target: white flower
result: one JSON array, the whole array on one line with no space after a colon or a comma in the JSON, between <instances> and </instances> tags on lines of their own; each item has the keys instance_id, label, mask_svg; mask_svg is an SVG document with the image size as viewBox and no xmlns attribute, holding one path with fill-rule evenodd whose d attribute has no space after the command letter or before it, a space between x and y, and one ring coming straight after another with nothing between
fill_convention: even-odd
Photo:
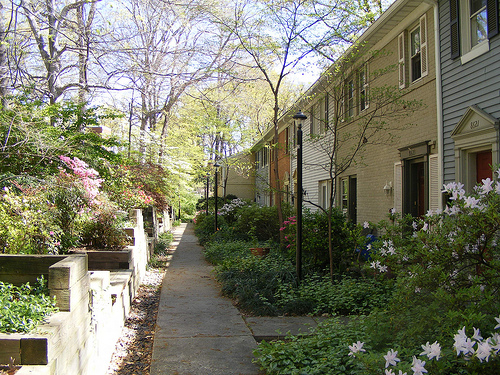
<instances>
[{"instance_id":1,"label":"white flower","mask_svg":"<svg viewBox=\"0 0 500 375\"><path fill-rule=\"evenodd\" d=\"M424 366L426 362L416 358L417 357L413 356L413 360L411 369L414 371L414 375L423 375L423 373L427 373L427 371Z\"/></svg>"},{"instance_id":2,"label":"white flower","mask_svg":"<svg viewBox=\"0 0 500 375\"><path fill-rule=\"evenodd\" d=\"M380 261L374 261L370 263L370 268L374 268L375 269L379 268L381 264Z\"/></svg>"},{"instance_id":3,"label":"white flower","mask_svg":"<svg viewBox=\"0 0 500 375\"><path fill-rule=\"evenodd\" d=\"M496 325L494 329L499 329L500 327L500 315L497 319L496 317L495 319L498 324Z\"/></svg>"},{"instance_id":4,"label":"white flower","mask_svg":"<svg viewBox=\"0 0 500 375\"><path fill-rule=\"evenodd\" d=\"M481 187L481 191L480 193L484 195L489 193L489 192L493 191L493 186L492 186L494 181L489 178L481 180L483 184Z\"/></svg>"},{"instance_id":5,"label":"white flower","mask_svg":"<svg viewBox=\"0 0 500 375\"><path fill-rule=\"evenodd\" d=\"M392 349L387 352L387 355L384 355L384 359L386 360L385 366L386 368L390 366L388 365L396 366L397 364L400 360L397 356L398 352Z\"/></svg>"},{"instance_id":6,"label":"white flower","mask_svg":"<svg viewBox=\"0 0 500 375\"><path fill-rule=\"evenodd\" d=\"M387 251L388 254L393 255L395 254L395 248L392 246L390 246Z\"/></svg>"},{"instance_id":7,"label":"white flower","mask_svg":"<svg viewBox=\"0 0 500 375\"><path fill-rule=\"evenodd\" d=\"M386 265L380 265L378 268L380 272L384 273L387 272L388 268Z\"/></svg>"},{"instance_id":8,"label":"white flower","mask_svg":"<svg viewBox=\"0 0 500 375\"><path fill-rule=\"evenodd\" d=\"M427 355L428 359L430 360L434 358L436 358L436 360L439 360L441 353L441 349L440 345L437 341L430 345L428 341L425 345L421 345L424 350L420 355Z\"/></svg>"},{"instance_id":9,"label":"white flower","mask_svg":"<svg viewBox=\"0 0 500 375\"><path fill-rule=\"evenodd\" d=\"M428 225L429 227L428 223L425 223L423 227L422 228L423 231L427 231L428 229Z\"/></svg>"},{"instance_id":10,"label":"white flower","mask_svg":"<svg viewBox=\"0 0 500 375\"><path fill-rule=\"evenodd\" d=\"M498 355L500 351L500 334L496 333L494 333L492 337L492 339L495 343L496 344L492 346L492 350L494 351L496 355Z\"/></svg>"},{"instance_id":11,"label":"white flower","mask_svg":"<svg viewBox=\"0 0 500 375\"><path fill-rule=\"evenodd\" d=\"M472 338L477 341L482 341L483 339L483 338L480 334L480 330L476 328L473 327L474 333Z\"/></svg>"},{"instance_id":12,"label":"white flower","mask_svg":"<svg viewBox=\"0 0 500 375\"><path fill-rule=\"evenodd\" d=\"M416 230L418 229L418 225L417 222L413 221L412 224L413 229Z\"/></svg>"},{"instance_id":13,"label":"white flower","mask_svg":"<svg viewBox=\"0 0 500 375\"><path fill-rule=\"evenodd\" d=\"M364 344L363 342L358 341L358 342L348 346L350 350L349 356L355 356L356 353L361 352L365 352L366 350L362 348Z\"/></svg>"},{"instance_id":14,"label":"white flower","mask_svg":"<svg viewBox=\"0 0 500 375\"><path fill-rule=\"evenodd\" d=\"M476 208L480 208L479 201L480 203L480 199L471 196L467 196L469 197L465 198L465 207L468 207L473 209Z\"/></svg>"},{"instance_id":15,"label":"white flower","mask_svg":"<svg viewBox=\"0 0 500 375\"><path fill-rule=\"evenodd\" d=\"M385 369L385 375L397 375L391 370L393 369Z\"/></svg>"},{"instance_id":16,"label":"white flower","mask_svg":"<svg viewBox=\"0 0 500 375\"><path fill-rule=\"evenodd\" d=\"M432 217L434 214L433 210L428 210L426 214L427 217Z\"/></svg>"},{"instance_id":17,"label":"white flower","mask_svg":"<svg viewBox=\"0 0 500 375\"><path fill-rule=\"evenodd\" d=\"M370 226L369 222L365 221L363 224L364 229L365 228L369 228Z\"/></svg>"},{"instance_id":18,"label":"white flower","mask_svg":"<svg viewBox=\"0 0 500 375\"><path fill-rule=\"evenodd\" d=\"M478 343L478 347L476 351L476 355L480 362L483 362L483 360L487 360L485 361L488 362L489 358L492 349L490 344L490 340L488 338L488 340Z\"/></svg>"},{"instance_id":19,"label":"white flower","mask_svg":"<svg viewBox=\"0 0 500 375\"><path fill-rule=\"evenodd\" d=\"M396 208L392 208L390 211L390 213L394 215L394 214L398 213L397 212Z\"/></svg>"}]
</instances>

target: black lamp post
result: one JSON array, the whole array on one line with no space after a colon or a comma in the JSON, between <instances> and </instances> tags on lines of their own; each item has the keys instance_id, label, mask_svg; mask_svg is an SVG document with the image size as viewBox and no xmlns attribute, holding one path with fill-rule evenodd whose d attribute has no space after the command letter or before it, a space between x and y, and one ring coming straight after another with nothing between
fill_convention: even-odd
<instances>
[{"instance_id":1,"label":"black lamp post","mask_svg":"<svg viewBox=\"0 0 500 375\"><path fill-rule=\"evenodd\" d=\"M297 133L297 216L296 222L297 226L296 241L296 270L297 280L300 281L302 277L302 206L303 196L302 173L302 154L303 150L302 133L302 121L306 120L307 116L300 111L293 116L293 120L298 120Z\"/></svg>"},{"instance_id":2,"label":"black lamp post","mask_svg":"<svg viewBox=\"0 0 500 375\"><path fill-rule=\"evenodd\" d=\"M218 228L218 222L217 224L218 214L217 216L218 208L218 172L220 165L217 161L214 166L215 168L215 177L214 186L215 206L215 232L217 232Z\"/></svg>"},{"instance_id":3,"label":"black lamp post","mask_svg":"<svg viewBox=\"0 0 500 375\"><path fill-rule=\"evenodd\" d=\"M209 204L208 205L209 193L209 175L207 172L206 179L206 188L205 192L206 204L206 216L208 216Z\"/></svg>"}]
</instances>

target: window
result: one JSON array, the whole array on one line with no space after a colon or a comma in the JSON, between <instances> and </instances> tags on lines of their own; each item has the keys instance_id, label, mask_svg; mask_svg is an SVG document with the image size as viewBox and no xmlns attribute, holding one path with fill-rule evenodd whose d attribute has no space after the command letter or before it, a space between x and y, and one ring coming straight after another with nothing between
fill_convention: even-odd
<instances>
[{"instance_id":1,"label":"window","mask_svg":"<svg viewBox=\"0 0 500 375\"><path fill-rule=\"evenodd\" d=\"M346 108L345 113L347 118L355 116L354 115L354 81L351 79L347 81L346 88Z\"/></svg>"},{"instance_id":2,"label":"window","mask_svg":"<svg viewBox=\"0 0 500 375\"><path fill-rule=\"evenodd\" d=\"M450 26L451 48L451 59L461 57L462 63L465 63L486 52L489 50L489 39L498 34L499 25L498 24L498 0L450 0Z\"/></svg>"},{"instance_id":3,"label":"window","mask_svg":"<svg viewBox=\"0 0 500 375\"><path fill-rule=\"evenodd\" d=\"M416 27L410 34L410 57L411 65L410 63L411 77L412 82L420 78L421 78L421 54L420 31L420 27Z\"/></svg>"},{"instance_id":4,"label":"window","mask_svg":"<svg viewBox=\"0 0 500 375\"><path fill-rule=\"evenodd\" d=\"M487 21L486 4L486 0L470 0L469 19L471 39L471 47L475 46L482 42L487 40Z\"/></svg>"},{"instance_id":5,"label":"window","mask_svg":"<svg viewBox=\"0 0 500 375\"><path fill-rule=\"evenodd\" d=\"M285 151L284 149L285 154L288 154L290 151L290 127L287 127L285 130Z\"/></svg>"},{"instance_id":6,"label":"window","mask_svg":"<svg viewBox=\"0 0 500 375\"><path fill-rule=\"evenodd\" d=\"M326 132L328 120L328 96L325 96L325 98L321 99L317 104L312 107L311 112L311 126L310 133L311 135L316 134L323 134Z\"/></svg>"},{"instance_id":7,"label":"window","mask_svg":"<svg viewBox=\"0 0 500 375\"><path fill-rule=\"evenodd\" d=\"M342 211L349 221L356 223L357 219L357 180L356 176L348 176L350 177L340 178L340 207Z\"/></svg>"},{"instance_id":8,"label":"window","mask_svg":"<svg viewBox=\"0 0 500 375\"><path fill-rule=\"evenodd\" d=\"M329 208L330 204L330 200L331 184L330 180L323 180L325 181L320 181L318 187L318 205L325 210Z\"/></svg>"},{"instance_id":9,"label":"window","mask_svg":"<svg viewBox=\"0 0 500 375\"><path fill-rule=\"evenodd\" d=\"M360 111L363 111L368 108L368 87L367 78L368 74L367 69L367 64L365 64L360 70L358 73L359 91L359 98L360 108L359 106Z\"/></svg>"},{"instance_id":10,"label":"window","mask_svg":"<svg viewBox=\"0 0 500 375\"><path fill-rule=\"evenodd\" d=\"M406 81L409 76L410 82L414 82L428 74L428 59L427 36L427 24L426 15L424 14L419 20L418 25L412 29L407 37L407 32L401 33L398 37L398 54L399 76L399 87L402 89L406 87ZM406 47L409 51L409 61L407 62L407 52ZM409 36L409 42L405 41ZM407 70L407 63L409 67Z\"/></svg>"}]
</instances>

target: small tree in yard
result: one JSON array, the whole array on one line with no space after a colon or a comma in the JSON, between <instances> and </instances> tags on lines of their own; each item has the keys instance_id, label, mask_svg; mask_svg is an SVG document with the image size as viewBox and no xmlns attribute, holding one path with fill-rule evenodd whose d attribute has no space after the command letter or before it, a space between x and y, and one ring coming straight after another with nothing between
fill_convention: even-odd
<instances>
[{"instance_id":1,"label":"small tree in yard","mask_svg":"<svg viewBox=\"0 0 500 375\"><path fill-rule=\"evenodd\" d=\"M313 108L311 121L319 125L319 129L306 140L308 146L327 158L327 163L317 164L317 160L304 162L304 166L312 166L327 171L331 185L326 209L311 201L307 202L326 212L328 216L328 235L330 266L330 274L333 279L335 256L332 241L332 217L337 195L336 183L339 177L353 165L363 163L363 154L368 145L390 145L400 132L410 125L406 119L423 104L419 101L405 99L407 92L395 86L377 84L383 76L394 71L397 66L390 66L382 70L368 73L366 64L386 55L384 51L365 52L362 45L355 45L325 73L319 91L326 94L325 105L329 107L328 118ZM359 91L358 103L364 110L355 115L353 110L355 99L353 92L357 87ZM368 92L368 81L371 86Z\"/></svg>"}]
</instances>

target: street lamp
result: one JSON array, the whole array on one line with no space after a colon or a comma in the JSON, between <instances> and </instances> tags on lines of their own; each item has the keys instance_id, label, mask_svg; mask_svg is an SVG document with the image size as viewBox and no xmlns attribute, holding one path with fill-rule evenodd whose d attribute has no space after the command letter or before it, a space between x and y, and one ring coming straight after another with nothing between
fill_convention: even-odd
<instances>
[{"instance_id":1,"label":"street lamp","mask_svg":"<svg viewBox=\"0 0 500 375\"><path fill-rule=\"evenodd\" d=\"M297 134L297 215L296 222L297 226L296 241L296 272L298 283L302 277L302 204L303 196L302 173L302 154L303 150L302 135L302 121L304 121L308 118L300 110L293 116L294 122L298 119Z\"/></svg>"},{"instance_id":2,"label":"street lamp","mask_svg":"<svg viewBox=\"0 0 500 375\"><path fill-rule=\"evenodd\" d=\"M215 169L215 177L214 186L215 206L215 232L217 232L218 228L217 219L218 219L217 215L218 207L217 200L218 202L218 173L220 165L217 161L214 165Z\"/></svg>"}]
</instances>

